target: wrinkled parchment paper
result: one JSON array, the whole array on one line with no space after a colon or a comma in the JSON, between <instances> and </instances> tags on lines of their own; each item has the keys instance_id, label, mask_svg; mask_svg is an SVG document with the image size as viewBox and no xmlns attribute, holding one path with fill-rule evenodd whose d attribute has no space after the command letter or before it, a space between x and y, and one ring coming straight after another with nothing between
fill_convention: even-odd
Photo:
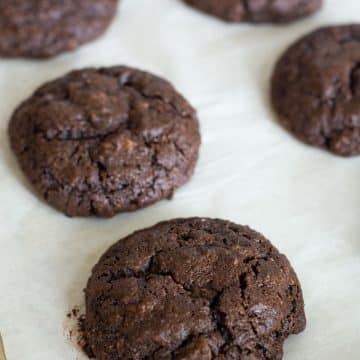
<instances>
[{"instance_id":1,"label":"wrinkled parchment paper","mask_svg":"<svg viewBox=\"0 0 360 360\"><path fill-rule=\"evenodd\" d=\"M307 330L301 335L292 337L286 342L284 358L288 360L360 359L360 317L360 158L344 159L301 144L279 127L268 102L269 78L275 61L290 43L303 34L323 24L360 21L360 2L356 0L326 0L323 10L315 16L287 26L229 25L190 9L177 0L122 0L116 20L105 36L79 50L48 61L0 60L0 302L0 324L9 360L47 360L84 359L64 335L67 311L83 302L83 290L93 264L112 243L131 232L169 218L197 215L223 218L250 225L264 234L289 257L301 280L305 297L308 322ZM7 133L8 120L15 107L45 81L58 77L74 68L126 64L152 71L169 79L198 108L203 141L199 163L193 179L176 193L175 198L137 212L117 216L110 220L70 219L46 205L33 191L21 172L9 148Z\"/></svg>"}]
</instances>

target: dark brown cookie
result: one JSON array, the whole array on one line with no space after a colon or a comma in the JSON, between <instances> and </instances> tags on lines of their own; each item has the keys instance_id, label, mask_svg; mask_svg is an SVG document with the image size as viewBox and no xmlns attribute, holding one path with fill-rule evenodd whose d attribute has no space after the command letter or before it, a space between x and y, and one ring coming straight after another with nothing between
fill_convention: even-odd
<instances>
[{"instance_id":1,"label":"dark brown cookie","mask_svg":"<svg viewBox=\"0 0 360 360\"><path fill-rule=\"evenodd\" d=\"M117 0L0 0L0 56L7 57L21 57L44 58L53 56L65 51L73 50L83 43L93 40L106 30L116 12Z\"/></svg>"},{"instance_id":2,"label":"dark brown cookie","mask_svg":"<svg viewBox=\"0 0 360 360\"><path fill-rule=\"evenodd\" d=\"M223 19L223 20L233 22L271 22L276 23L289 22L311 14L320 9L323 0L183 0L188 4L200 10Z\"/></svg>"},{"instance_id":3,"label":"dark brown cookie","mask_svg":"<svg viewBox=\"0 0 360 360\"><path fill-rule=\"evenodd\" d=\"M226 221L203 218L192 218L167 221L133 234L115 244L102 257L94 268L86 289L85 337L93 354L98 360L165 359L189 360L232 359L244 359L272 360L281 359L283 342L289 335L301 332L305 327L304 305L301 288L295 273L285 256L279 253L266 238L249 228Z\"/></svg>"},{"instance_id":4,"label":"dark brown cookie","mask_svg":"<svg viewBox=\"0 0 360 360\"><path fill-rule=\"evenodd\" d=\"M360 25L352 25L322 28L304 37L289 48L276 65L272 80L272 102L280 117L280 121L296 136L303 141L311 145L325 148L338 155L347 156L360 154Z\"/></svg>"},{"instance_id":5,"label":"dark brown cookie","mask_svg":"<svg viewBox=\"0 0 360 360\"><path fill-rule=\"evenodd\" d=\"M164 198L171 198L174 190L187 181L192 174L198 157L200 138L196 113L186 100L166 81L148 73L125 67L107 68L75 71L40 88L16 110L10 122L9 131L12 146L26 175L48 202L69 216L112 216L119 212L136 210Z\"/></svg>"}]
</instances>

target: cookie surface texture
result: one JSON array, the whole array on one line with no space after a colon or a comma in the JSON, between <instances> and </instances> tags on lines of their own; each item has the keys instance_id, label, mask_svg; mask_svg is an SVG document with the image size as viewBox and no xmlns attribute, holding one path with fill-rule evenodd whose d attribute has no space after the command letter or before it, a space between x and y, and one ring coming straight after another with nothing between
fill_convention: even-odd
<instances>
[{"instance_id":1,"label":"cookie surface texture","mask_svg":"<svg viewBox=\"0 0 360 360\"><path fill-rule=\"evenodd\" d=\"M7 57L47 58L66 51L74 50L82 44L90 41L101 35L108 27L116 13L118 0L0 0L0 56Z\"/></svg>"},{"instance_id":2,"label":"cookie surface texture","mask_svg":"<svg viewBox=\"0 0 360 360\"><path fill-rule=\"evenodd\" d=\"M241 226L227 221L204 218L191 218L171 220L137 232L118 242L107 251L94 268L86 289L86 305L85 332L88 344L96 358L101 360L128 359L266 359L270 360L281 359L283 342L289 335L301 332L305 326L304 304L300 284L288 260L260 234L245 226Z\"/></svg>"},{"instance_id":3,"label":"cookie surface texture","mask_svg":"<svg viewBox=\"0 0 360 360\"><path fill-rule=\"evenodd\" d=\"M31 97L20 105L13 115L9 127L11 144L24 172L46 201L69 216L91 216L110 217L120 212L136 210L162 199L171 198L174 191L188 180L192 174L197 161L200 142L199 126L195 110L167 81L148 73L126 67L115 67L99 69L87 69L72 72L39 88Z\"/></svg>"},{"instance_id":4,"label":"cookie surface texture","mask_svg":"<svg viewBox=\"0 0 360 360\"><path fill-rule=\"evenodd\" d=\"M338 155L345 156L360 155L360 25L351 25L322 28L304 37L290 47L277 63L272 80L272 102L282 124L299 139L308 144L326 149Z\"/></svg>"},{"instance_id":5,"label":"cookie surface texture","mask_svg":"<svg viewBox=\"0 0 360 360\"><path fill-rule=\"evenodd\" d=\"M262 22L277 23L289 22L309 15L319 10L322 4L322 0L183 0L188 4L202 11L220 18L226 21L233 22L249 22L260 23Z\"/></svg>"}]
</instances>

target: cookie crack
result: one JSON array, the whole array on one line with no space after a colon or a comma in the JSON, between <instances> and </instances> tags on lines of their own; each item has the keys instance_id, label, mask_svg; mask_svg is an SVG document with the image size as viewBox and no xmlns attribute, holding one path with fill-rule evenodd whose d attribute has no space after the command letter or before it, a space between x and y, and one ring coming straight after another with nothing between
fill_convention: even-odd
<instances>
[{"instance_id":1,"label":"cookie crack","mask_svg":"<svg viewBox=\"0 0 360 360\"><path fill-rule=\"evenodd\" d=\"M171 106L178 116L185 118L189 118L193 115L192 111L182 113L174 103L172 98L167 98L158 94L151 94L146 93L144 89L140 85L136 83L136 79L132 79L133 72L130 68L122 67L123 73L120 75L112 73L112 69L101 68L99 71L102 74L116 79L119 85L119 89L124 88L128 88L134 91L141 97L148 100L157 100L165 103ZM143 72L144 74L148 73Z\"/></svg>"},{"instance_id":2,"label":"cookie crack","mask_svg":"<svg viewBox=\"0 0 360 360\"><path fill-rule=\"evenodd\" d=\"M356 63L355 63L353 67L351 69L349 73L349 84L350 90L352 97L354 97L359 94L358 93L360 84L360 61Z\"/></svg>"}]
</instances>

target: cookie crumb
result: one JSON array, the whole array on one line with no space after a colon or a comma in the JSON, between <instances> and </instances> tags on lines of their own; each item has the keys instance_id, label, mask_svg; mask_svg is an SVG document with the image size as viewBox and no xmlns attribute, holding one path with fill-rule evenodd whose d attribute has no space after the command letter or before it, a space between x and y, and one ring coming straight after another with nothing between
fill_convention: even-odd
<instances>
[{"instance_id":1,"label":"cookie crumb","mask_svg":"<svg viewBox=\"0 0 360 360\"><path fill-rule=\"evenodd\" d=\"M81 351L90 358L95 358L86 340L84 324L85 320L85 314L81 313L80 306L76 306L72 309L66 314L66 318L72 322L68 325L68 330L66 331L66 335L69 341L70 341Z\"/></svg>"}]
</instances>

